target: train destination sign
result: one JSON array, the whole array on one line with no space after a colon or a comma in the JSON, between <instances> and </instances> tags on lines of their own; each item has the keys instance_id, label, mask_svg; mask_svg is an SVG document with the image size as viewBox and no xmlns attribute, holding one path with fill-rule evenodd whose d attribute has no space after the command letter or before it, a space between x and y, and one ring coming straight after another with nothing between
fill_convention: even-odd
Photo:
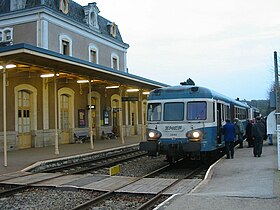
<instances>
[{"instance_id":1,"label":"train destination sign","mask_svg":"<svg viewBox=\"0 0 280 210\"><path fill-rule=\"evenodd\" d=\"M138 101L138 97L122 97L122 101L124 102L125 101Z\"/></svg>"}]
</instances>

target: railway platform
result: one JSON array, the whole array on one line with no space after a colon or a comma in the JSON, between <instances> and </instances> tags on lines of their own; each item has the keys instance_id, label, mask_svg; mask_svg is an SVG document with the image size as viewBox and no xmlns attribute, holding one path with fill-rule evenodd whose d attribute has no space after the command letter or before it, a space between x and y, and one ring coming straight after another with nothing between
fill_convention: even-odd
<instances>
[{"instance_id":1,"label":"railway platform","mask_svg":"<svg viewBox=\"0 0 280 210\"><path fill-rule=\"evenodd\" d=\"M97 140L94 141L94 149L90 149L90 143L81 143L67 144L59 145L59 154L57 155L55 154L55 150L54 146L51 146L39 148L34 148L19 150L12 151L8 151L7 158L8 165L6 168L4 165L4 155L2 150L0 153L0 175L20 171L37 162L66 157L88 153L91 153L114 148L136 144L138 144L141 140L141 136L134 136L126 137L123 145L119 138L115 139L111 139Z\"/></svg>"},{"instance_id":2,"label":"railway platform","mask_svg":"<svg viewBox=\"0 0 280 210\"><path fill-rule=\"evenodd\" d=\"M196 187L191 190L191 192L175 194L163 203L156 207L157 210L204 210L220 210L218 209L235 210L239 209L248 210L280 210L280 171L277 170L277 145L270 146L266 140L263 147L263 153L261 157L253 157L252 148L243 148L241 149L235 148L235 159L226 159L224 157L212 166L209 170L205 179ZM59 155L54 155L54 146L41 148L34 148L8 152L8 167L3 167L3 152L0 153L0 159L1 163L0 170L0 175L20 171L36 162L82 154L96 152L103 150L135 144L138 144L141 140L140 136L125 138L125 144L122 144L119 139L107 140L96 140L94 144L94 149L91 151L89 143L59 145ZM87 186L90 188L98 186ZM73 183L78 182L73 179ZM85 183L88 179L83 179Z\"/></svg>"},{"instance_id":3,"label":"railway platform","mask_svg":"<svg viewBox=\"0 0 280 210\"><path fill-rule=\"evenodd\" d=\"M226 159L224 157L212 166L207 173L207 175L201 183L189 193L175 195L155 209L159 210L182 210L186 209L191 210L217 210L221 209L230 210L235 210L239 209L246 210L280 210L280 171L277 170L277 147L275 143L272 147L266 140L264 143L262 155L261 157L253 157L252 148L235 148L235 155L234 159Z\"/></svg>"}]
</instances>

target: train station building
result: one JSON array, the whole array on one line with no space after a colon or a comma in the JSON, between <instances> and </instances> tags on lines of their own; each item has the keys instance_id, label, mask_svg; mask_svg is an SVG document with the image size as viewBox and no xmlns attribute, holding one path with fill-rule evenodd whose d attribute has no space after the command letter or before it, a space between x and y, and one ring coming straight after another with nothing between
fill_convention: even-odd
<instances>
[{"instance_id":1,"label":"train station building","mask_svg":"<svg viewBox=\"0 0 280 210\"><path fill-rule=\"evenodd\" d=\"M15 150L36 147L43 147L52 145L67 144L75 142L75 135L86 133L92 134L91 141L101 138L102 134L114 132L123 142L126 136L139 135L145 136L146 95L153 89L167 86L167 85L129 73L127 65L127 52L129 45L123 41L117 24L101 16L96 3L90 3L86 6L82 6L71 0L0 0L0 66L1 70L0 87L0 103L2 108L0 112L0 149Z\"/></svg>"}]
</instances>

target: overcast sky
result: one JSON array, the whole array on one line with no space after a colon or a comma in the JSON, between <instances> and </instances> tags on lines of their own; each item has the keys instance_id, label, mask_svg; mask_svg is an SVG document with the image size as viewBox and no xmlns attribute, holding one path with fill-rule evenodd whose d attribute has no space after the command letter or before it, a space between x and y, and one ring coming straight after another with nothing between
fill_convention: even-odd
<instances>
[{"instance_id":1,"label":"overcast sky","mask_svg":"<svg viewBox=\"0 0 280 210\"><path fill-rule=\"evenodd\" d=\"M274 0L176 0L172 1L162 0L95 0L100 11L99 15L117 24L121 33L124 42L130 45L127 55L128 68L130 73L170 85L177 85L191 77L197 85L208 87L231 97L249 100L256 99L267 99L269 91L274 81L274 73L273 52L280 50L280 0ZM74 0L84 6L93 1L89 0Z\"/></svg>"}]
</instances>

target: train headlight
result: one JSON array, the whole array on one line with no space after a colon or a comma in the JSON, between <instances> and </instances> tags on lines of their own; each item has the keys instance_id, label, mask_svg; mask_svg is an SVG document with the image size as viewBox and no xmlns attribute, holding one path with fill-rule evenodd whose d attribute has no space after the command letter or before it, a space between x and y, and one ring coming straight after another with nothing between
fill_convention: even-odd
<instances>
[{"instance_id":1,"label":"train headlight","mask_svg":"<svg viewBox=\"0 0 280 210\"><path fill-rule=\"evenodd\" d=\"M161 137L161 133L159 131L155 130L148 130L147 135L148 139L146 140L157 140Z\"/></svg>"},{"instance_id":2,"label":"train headlight","mask_svg":"<svg viewBox=\"0 0 280 210\"><path fill-rule=\"evenodd\" d=\"M186 137L191 141L198 141L202 140L203 136L203 133L201 131L197 130L194 130L187 132Z\"/></svg>"}]
</instances>

